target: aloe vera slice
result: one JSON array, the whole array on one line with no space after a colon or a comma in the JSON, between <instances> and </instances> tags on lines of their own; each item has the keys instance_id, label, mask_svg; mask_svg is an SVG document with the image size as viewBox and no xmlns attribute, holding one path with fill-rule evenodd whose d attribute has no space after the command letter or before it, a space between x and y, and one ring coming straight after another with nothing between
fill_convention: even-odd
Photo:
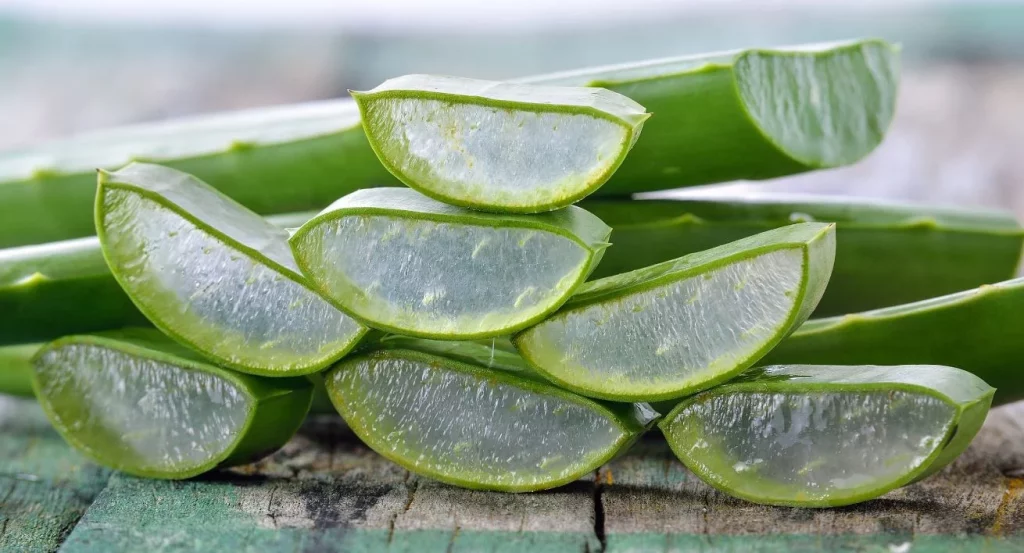
<instances>
[{"instance_id":1,"label":"aloe vera slice","mask_svg":"<svg viewBox=\"0 0 1024 553\"><path fill-rule=\"evenodd\" d=\"M745 195L690 190L671 193L671 198L628 200L588 200L581 205L613 227L611 247L592 277L597 278L632 270L716 246L760 232L801 221L837 222L836 237L839 252L828 288L814 314L818 316L851 313L930 298L1012 278L1024 247L1024 230L1011 213L883 202L854 198L777 194Z\"/></svg>"},{"instance_id":2,"label":"aloe vera slice","mask_svg":"<svg viewBox=\"0 0 1024 553\"><path fill-rule=\"evenodd\" d=\"M448 483L469 488L517 492L541 490L571 482L592 471L630 445L657 416L646 404L605 405L573 394L536 380L515 355L483 344L460 342L433 342L404 338L385 339L380 349L347 357L326 374L326 387L336 407L352 430L375 451L413 472Z\"/></svg>"},{"instance_id":3,"label":"aloe vera slice","mask_svg":"<svg viewBox=\"0 0 1024 553\"><path fill-rule=\"evenodd\" d=\"M343 197L300 228L290 239L298 266L322 294L335 300L346 312L374 328L412 336L447 339L473 339L507 334L535 323L559 307L594 268L606 247L610 229L594 216L577 207L531 216L482 213L440 203L409 188L379 188L359 191Z\"/></svg>"},{"instance_id":4,"label":"aloe vera slice","mask_svg":"<svg viewBox=\"0 0 1024 553\"><path fill-rule=\"evenodd\" d=\"M139 476L170 479L190 478L213 468L249 463L273 452L290 439L305 417L311 402L312 383L304 378L266 378L236 373L210 364L197 354L171 341L154 329L128 329L106 333L61 338L45 346L34 358L34 389L41 406L58 432L74 447L99 464Z\"/></svg>"},{"instance_id":5,"label":"aloe vera slice","mask_svg":"<svg viewBox=\"0 0 1024 553\"><path fill-rule=\"evenodd\" d=\"M755 180L854 163L870 153L882 140L894 114L899 72L898 49L884 41L870 39L763 49L747 49L588 69L526 79L528 83L602 87L630 97L656 116L645 126L644 138L600 192L614 195L744 179Z\"/></svg>"},{"instance_id":6,"label":"aloe vera slice","mask_svg":"<svg viewBox=\"0 0 1024 553\"><path fill-rule=\"evenodd\" d=\"M731 495L759 503L805 507L834 507L868 500L937 471L957 457L966 448L984 422L994 390L978 377L952 367L919 365L901 366L838 366L782 365L765 367L732 382L683 401L659 424L672 449L688 468L706 482Z\"/></svg>"},{"instance_id":7,"label":"aloe vera slice","mask_svg":"<svg viewBox=\"0 0 1024 553\"><path fill-rule=\"evenodd\" d=\"M534 213L568 206L599 188L619 166L638 137L648 115L642 106L624 96L602 89L528 85L429 75L409 75L388 80L371 91L352 93L359 106L369 142L384 165L401 181L426 195L450 204L489 211Z\"/></svg>"},{"instance_id":8,"label":"aloe vera slice","mask_svg":"<svg viewBox=\"0 0 1024 553\"><path fill-rule=\"evenodd\" d=\"M876 146L889 122L896 93L898 56L895 48L879 40L866 40L846 43L759 50L641 62L530 78L523 83L569 86L598 85L623 94L658 115L645 124L644 134L621 167L596 194L611 196L711 182L770 177L857 160ZM355 189L399 183L378 161L363 132L355 104L348 99L310 104L267 108L115 129L0 155L0 247L61 240L94 234L90 207L95 194L95 167L113 169L137 159L159 162L195 175L260 214L316 209ZM802 119L792 132L779 133L777 125L757 126L759 119L748 115L748 98L755 98L759 114L790 102L801 109L785 111ZM768 67L778 67L784 80L764 78ZM862 124L865 132L833 132L839 130ZM745 85L742 97L736 79L742 75Z\"/></svg>"},{"instance_id":9,"label":"aloe vera slice","mask_svg":"<svg viewBox=\"0 0 1024 553\"><path fill-rule=\"evenodd\" d=\"M752 365L810 315L827 284L835 254L834 225L801 223L755 235L723 246L628 273L586 283L555 315L513 337L513 342L526 360L546 377L564 387L588 396L619 401L659 401L685 396L728 379Z\"/></svg>"},{"instance_id":10,"label":"aloe vera slice","mask_svg":"<svg viewBox=\"0 0 1024 553\"><path fill-rule=\"evenodd\" d=\"M138 308L161 330L221 364L244 372L273 376L308 374L322 369L351 349L367 331L310 288L300 275L287 245L288 232L276 227L195 178L174 169L148 164L134 164L114 173L101 172L96 203L97 228L103 251L113 275Z\"/></svg>"},{"instance_id":11,"label":"aloe vera slice","mask_svg":"<svg viewBox=\"0 0 1024 553\"><path fill-rule=\"evenodd\" d=\"M803 325L764 358L764 363L855 364L939 364L959 367L976 375L997 388L994 401L996 405L1024 399L1024 326L1021 322L1024 311L1024 277L953 294L889 308L831 318L812 320Z\"/></svg>"},{"instance_id":12,"label":"aloe vera slice","mask_svg":"<svg viewBox=\"0 0 1024 553\"><path fill-rule=\"evenodd\" d=\"M0 347L0 394L5 394L28 397L33 395L31 382L33 373L32 358L43 344L23 344L4 346Z\"/></svg>"}]
</instances>

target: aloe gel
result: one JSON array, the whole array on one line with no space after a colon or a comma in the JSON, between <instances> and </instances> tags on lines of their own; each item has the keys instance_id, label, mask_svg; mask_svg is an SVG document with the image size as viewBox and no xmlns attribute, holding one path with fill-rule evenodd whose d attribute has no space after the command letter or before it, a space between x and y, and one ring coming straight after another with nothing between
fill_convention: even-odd
<instances>
[{"instance_id":1,"label":"aloe gel","mask_svg":"<svg viewBox=\"0 0 1024 553\"><path fill-rule=\"evenodd\" d=\"M921 365L895 366L845 366L777 365L757 369L739 379L683 401L659 424L675 454L701 479L730 495L758 503L806 507L834 507L868 500L938 471L964 451L984 422L994 391L982 379L952 367Z\"/></svg>"},{"instance_id":2,"label":"aloe gel","mask_svg":"<svg viewBox=\"0 0 1024 553\"><path fill-rule=\"evenodd\" d=\"M359 191L340 199L302 227L290 238L296 261L316 289L339 304L348 313L372 327L404 335L452 340L482 338L508 334L541 320L560 306L591 272L603 253L610 229L594 216L576 206L533 216L488 214L440 203L410 189L382 188Z\"/></svg>"},{"instance_id":3,"label":"aloe gel","mask_svg":"<svg viewBox=\"0 0 1024 553\"><path fill-rule=\"evenodd\" d=\"M629 446L657 416L646 404L605 405L546 384L532 375L516 354L484 344L469 342L441 342L392 337L384 340L377 349L347 357L325 375L326 388L339 412L353 431L375 451L415 473L463 487L516 492L540 490L559 486L586 475Z\"/></svg>"},{"instance_id":4,"label":"aloe gel","mask_svg":"<svg viewBox=\"0 0 1024 553\"><path fill-rule=\"evenodd\" d=\"M514 343L525 359L545 377L571 390L588 396L619 401L660 401L684 396L724 381L746 369L808 318L826 287L835 255L834 224L802 223L770 231L664 263L587 283L556 314L515 336Z\"/></svg>"},{"instance_id":5,"label":"aloe gel","mask_svg":"<svg viewBox=\"0 0 1024 553\"><path fill-rule=\"evenodd\" d=\"M491 211L533 213L567 206L597 189L613 174L639 136L644 122L649 116L642 106L624 96L598 88L551 87L429 75L409 75L388 80L369 92L353 92L369 142L384 165L400 180L424 194L451 204Z\"/></svg>"},{"instance_id":6,"label":"aloe gel","mask_svg":"<svg viewBox=\"0 0 1024 553\"><path fill-rule=\"evenodd\" d=\"M247 463L273 452L289 440L304 419L311 403L312 385L306 378L265 378L237 373L216 367L153 329L132 329L110 333L64 337L44 347L35 355L33 384L36 396L54 427L74 447L99 464L139 476L170 479L188 478L215 468Z\"/></svg>"},{"instance_id":7,"label":"aloe gel","mask_svg":"<svg viewBox=\"0 0 1024 553\"><path fill-rule=\"evenodd\" d=\"M170 168L136 163L114 173L100 172L96 208L97 229L103 253L115 278L140 311L161 330L220 364L251 374L286 376L316 372L348 352L367 330L309 287L297 268L287 244L288 234L192 176Z\"/></svg>"}]
</instances>

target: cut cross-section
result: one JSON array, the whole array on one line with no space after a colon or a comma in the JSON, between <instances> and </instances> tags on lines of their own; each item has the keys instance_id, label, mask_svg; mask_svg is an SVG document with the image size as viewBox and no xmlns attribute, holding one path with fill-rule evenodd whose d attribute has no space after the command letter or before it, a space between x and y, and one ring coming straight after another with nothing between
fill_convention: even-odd
<instances>
[{"instance_id":1,"label":"cut cross-section","mask_svg":"<svg viewBox=\"0 0 1024 553\"><path fill-rule=\"evenodd\" d=\"M69 443L100 464L137 475L158 478L188 478L216 467L247 463L272 452L285 443L300 425L310 405L313 384L303 378L270 379L235 373L205 363L198 355L174 343L154 329L135 329L102 335L86 335L63 338L41 349L34 358L34 386L37 397L54 426Z\"/></svg>"},{"instance_id":2,"label":"cut cross-section","mask_svg":"<svg viewBox=\"0 0 1024 553\"><path fill-rule=\"evenodd\" d=\"M355 192L338 201L298 230L291 240L297 263L321 293L335 300L343 309L372 327L412 336L449 339L468 339L503 335L531 325L556 309L585 280L603 252L610 229L590 213L575 207L533 216L487 214L442 204L409 189L383 188Z\"/></svg>"},{"instance_id":3,"label":"cut cross-section","mask_svg":"<svg viewBox=\"0 0 1024 553\"><path fill-rule=\"evenodd\" d=\"M760 368L732 383L711 390L681 403L660 424L674 452L687 466L707 482L729 494L755 502L782 505L821 507L844 505L870 499L939 470L965 449L984 421L994 390L980 379L962 370L941 366L837 366L785 365Z\"/></svg>"},{"instance_id":4,"label":"cut cross-section","mask_svg":"<svg viewBox=\"0 0 1024 553\"><path fill-rule=\"evenodd\" d=\"M159 329L224 365L249 373L278 377L319 371L351 349L367 330L309 287L299 273L286 242L289 235L197 179L179 171L154 165L134 164L114 173L101 173L96 209L97 227L104 254L113 274L135 304Z\"/></svg>"},{"instance_id":5,"label":"cut cross-section","mask_svg":"<svg viewBox=\"0 0 1024 553\"><path fill-rule=\"evenodd\" d=\"M835 248L833 225L804 223L781 228L654 266L588 283L555 315L518 335L514 342L525 358L549 379L585 395L613 400L652 401L681 397L721 382L751 366L767 351L806 320L824 291L833 263Z\"/></svg>"},{"instance_id":6,"label":"cut cross-section","mask_svg":"<svg viewBox=\"0 0 1024 553\"><path fill-rule=\"evenodd\" d=\"M632 443L657 416L646 404L607 406L537 381L514 355L477 343L434 342L390 337L383 349L345 359L327 374L326 385L334 403L351 428L375 451L416 473L464 487L508 491L528 491L546 489L570 482L592 471Z\"/></svg>"},{"instance_id":7,"label":"cut cross-section","mask_svg":"<svg viewBox=\"0 0 1024 553\"><path fill-rule=\"evenodd\" d=\"M569 205L600 187L621 163L639 135L644 121L649 117L642 106L624 96L603 89L540 86L425 75L410 75L389 80L369 92L352 93L360 108L367 137L382 162L397 178L423 193L449 203L491 211L527 213L545 211Z\"/></svg>"}]
</instances>

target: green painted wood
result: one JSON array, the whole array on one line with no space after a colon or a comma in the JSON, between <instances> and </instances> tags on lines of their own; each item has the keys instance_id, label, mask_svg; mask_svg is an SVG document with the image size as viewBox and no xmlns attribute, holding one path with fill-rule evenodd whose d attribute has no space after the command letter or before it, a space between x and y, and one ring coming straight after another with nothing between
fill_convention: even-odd
<instances>
[{"instance_id":1,"label":"green painted wood","mask_svg":"<svg viewBox=\"0 0 1024 553\"><path fill-rule=\"evenodd\" d=\"M90 463L67 446L56 432L51 429L39 406L32 401L0 395L0 552L18 552L51 551L56 549L105 485L110 472Z\"/></svg>"}]
</instances>

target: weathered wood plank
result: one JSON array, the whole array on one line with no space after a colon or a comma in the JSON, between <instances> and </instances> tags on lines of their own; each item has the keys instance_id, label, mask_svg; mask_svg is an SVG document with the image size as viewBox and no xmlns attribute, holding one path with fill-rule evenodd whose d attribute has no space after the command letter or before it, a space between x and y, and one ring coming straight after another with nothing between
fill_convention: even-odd
<instances>
[{"instance_id":1,"label":"weathered wood plank","mask_svg":"<svg viewBox=\"0 0 1024 553\"><path fill-rule=\"evenodd\" d=\"M38 406L34 402L0 395L0 552L15 552L51 551L56 549L106 483L109 472L88 462L66 445L56 432L52 430Z\"/></svg>"}]
</instances>

